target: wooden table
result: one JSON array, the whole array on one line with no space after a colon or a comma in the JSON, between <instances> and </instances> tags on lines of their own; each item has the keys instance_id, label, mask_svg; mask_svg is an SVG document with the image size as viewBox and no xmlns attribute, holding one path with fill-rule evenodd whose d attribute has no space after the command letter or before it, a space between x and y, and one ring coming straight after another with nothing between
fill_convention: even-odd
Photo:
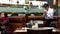
<instances>
[{"instance_id":1,"label":"wooden table","mask_svg":"<svg viewBox=\"0 0 60 34\"><path fill-rule=\"evenodd\" d=\"M32 30L36 29L34 30L46 29L52 29L48 27L47 28L45 27L42 28L24 28L26 29L22 28L24 29L20 28L18 28L12 33L15 34L27 34L27 29L34 29ZM60 30L55 28L51 28L54 30L52 30L53 34L60 34Z\"/></svg>"}]
</instances>

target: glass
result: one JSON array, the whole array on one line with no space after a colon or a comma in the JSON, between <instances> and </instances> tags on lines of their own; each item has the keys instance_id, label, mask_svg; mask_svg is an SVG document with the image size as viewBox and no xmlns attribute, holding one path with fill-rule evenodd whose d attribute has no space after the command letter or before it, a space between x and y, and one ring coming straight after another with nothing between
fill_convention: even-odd
<instances>
[{"instance_id":1,"label":"glass","mask_svg":"<svg viewBox=\"0 0 60 34\"><path fill-rule=\"evenodd\" d=\"M34 15L39 14L43 12L43 8L41 7L39 8L38 6L34 6L22 5L18 5L18 8L16 4L16 6L8 5L2 5L4 6L0 6L0 12L5 12L13 14L13 13L16 14L14 13L21 14L26 14L27 13L31 15L32 14L36 14ZM26 6L26 8L23 7ZM26 11L26 12L25 13L25 11Z\"/></svg>"}]
</instances>

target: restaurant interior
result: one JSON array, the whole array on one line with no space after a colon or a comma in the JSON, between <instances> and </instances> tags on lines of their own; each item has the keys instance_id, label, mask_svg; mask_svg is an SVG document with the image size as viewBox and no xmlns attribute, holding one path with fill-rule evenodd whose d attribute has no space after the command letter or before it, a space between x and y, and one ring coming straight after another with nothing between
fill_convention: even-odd
<instances>
[{"instance_id":1,"label":"restaurant interior","mask_svg":"<svg viewBox=\"0 0 60 34\"><path fill-rule=\"evenodd\" d=\"M16 1L14 0L12 1L12 0L6 0L6 2L8 1L8 2L10 2L10 3L6 3L4 2L2 3L0 2L0 13L4 12L4 13L7 13L9 21L10 24L9 25L10 25L10 28L7 28L8 34L60 34L60 16L59 15L60 15L60 13L59 10L60 8L59 7L60 7L60 0L16 0ZM45 27L45 20L44 17L42 15L43 15L43 10L44 8L42 7L43 4L48 3L50 5L50 7L54 9L53 24L52 25L53 27ZM28 25L26 25L27 23ZM14 2L15 1L15 2ZM21 2L21 3L20 2Z\"/></svg>"}]
</instances>

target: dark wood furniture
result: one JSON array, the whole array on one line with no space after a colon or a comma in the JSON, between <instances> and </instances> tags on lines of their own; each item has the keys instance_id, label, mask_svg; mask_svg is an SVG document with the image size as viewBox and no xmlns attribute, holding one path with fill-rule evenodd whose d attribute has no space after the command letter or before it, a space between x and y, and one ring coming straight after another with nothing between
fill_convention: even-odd
<instances>
[{"instance_id":1,"label":"dark wood furniture","mask_svg":"<svg viewBox=\"0 0 60 34\"><path fill-rule=\"evenodd\" d=\"M42 30L34 30L28 29L27 32L27 34L52 34L52 29L48 29Z\"/></svg>"},{"instance_id":2,"label":"dark wood furniture","mask_svg":"<svg viewBox=\"0 0 60 34\"><path fill-rule=\"evenodd\" d=\"M15 34L27 34L27 32L15 32L17 33L12 33Z\"/></svg>"},{"instance_id":3,"label":"dark wood furniture","mask_svg":"<svg viewBox=\"0 0 60 34\"><path fill-rule=\"evenodd\" d=\"M12 31L13 31L17 28L21 28L25 26L26 22L26 17L24 16L11 16L9 17L8 17L10 21L11 26L12 24L11 28L12 26ZM40 20L44 21L45 19L41 16L28 16L27 22L30 20ZM60 17L58 16L54 16L54 20L56 27L56 28L60 29ZM44 23L43 25L41 25L43 28Z\"/></svg>"},{"instance_id":4,"label":"dark wood furniture","mask_svg":"<svg viewBox=\"0 0 60 34\"><path fill-rule=\"evenodd\" d=\"M23 28L21 27L25 26L26 21L25 16L11 16L7 18L9 18L9 19L12 30L13 31L17 28Z\"/></svg>"}]
</instances>

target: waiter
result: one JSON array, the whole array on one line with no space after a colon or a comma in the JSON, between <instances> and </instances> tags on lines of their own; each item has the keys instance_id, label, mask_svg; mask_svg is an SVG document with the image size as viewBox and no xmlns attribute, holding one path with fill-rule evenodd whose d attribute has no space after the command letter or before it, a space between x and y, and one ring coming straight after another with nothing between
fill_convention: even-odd
<instances>
[{"instance_id":1,"label":"waiter","mask_svg":"<svg viewBox=\"0 0 60 34\"><path fill-rule=\"evenodd\" d=\"M51 9L48 4L45 4L43 5L44 9L43 15L45 19L46 24L45 22L46 27L51 27L52 25L51 24L53 20L54 9L53 11L52 7Z\"/></svg>"}]
</instances>

